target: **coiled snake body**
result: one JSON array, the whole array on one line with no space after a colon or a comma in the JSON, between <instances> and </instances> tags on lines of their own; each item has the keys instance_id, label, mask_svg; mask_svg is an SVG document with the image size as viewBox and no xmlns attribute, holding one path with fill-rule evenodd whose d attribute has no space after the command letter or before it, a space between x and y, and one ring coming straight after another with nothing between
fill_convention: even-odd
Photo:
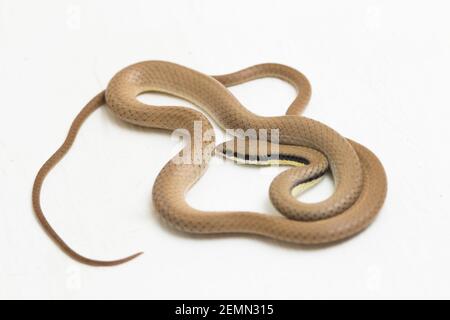
<instances>
[{"instance_id":1,"label":"coiled snake body","mask_svg":"<svg viewBox=\"0 0 450 320\"><path fill-rule=\"evenodd\" d=\"M259 132L266 132L268 141L272 141L271 129L278 129L278 159L288 159L291 164L307 164L288 169L275 178L270 187L270 198L273 204L283 216L274 216L251 212L206 212L192 208L185 200L185 194L204 172L214 151L238 157L251 158L262 161L264 156L259 149L244 148L244 155L236 149L235 144L224 144L214 149L214 135L197 142L191 140L176 158L188 154L191 161L169 161L160 172L153 186L153 203L162 218L177 229L192 233L250 233L299 244L324 244L347 238L361 231L371 223L379 211L386 196L387 184L385 172L377 157L364 146L343 137L322 123L299 115L309 101L311 89L308 80L298 71L287 66L276 64L257 65L231 74L212 77L173 63L158 61L148 61L131 65L115 75L106 89L91 100L75 119L64 143L39 171L33 187L33 206L37 217L48 233L65 252L73 258L83 263L96 266L110 266L120 264L137 257L139 253L123 259L111 261L92 260L76 253L60 238L47 221L40 206L40 193L43 181L50 170L65 154L71 146L82 123L94 110L105 103L114 114L124 121L141 126L171 130L183 129L195 136L195 123L200 124L203 131L212 130L211 124L203 114L190 108L171 106L150 106L135 99L139 94L150 91L166 93L183 98L199 106L224 128L254 130L257 134L253 139L261 139ZM262 77L276 77L290 82L299 93L284 117L261 117L247 110L225 87ZM298 186L322 176L329 168L335 181L335 192L326 200L312 204L299 202L291 192Z\"/></svg>"}]
</instances>

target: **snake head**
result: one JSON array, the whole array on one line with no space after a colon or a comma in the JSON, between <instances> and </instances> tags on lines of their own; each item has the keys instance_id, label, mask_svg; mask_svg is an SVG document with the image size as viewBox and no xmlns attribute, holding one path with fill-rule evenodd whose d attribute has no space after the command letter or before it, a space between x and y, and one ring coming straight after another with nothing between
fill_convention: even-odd
<instances>
[{"instance_id":1,"label":"snake head","mask_svg":"<svg viewBox=\"0 0 450 320\"><path fill-rule=\"evenodd\" d=\"M271 144L266 142L248 138L234 138L234 139L227 141L216 146L215 150L215 154L220 157L232 160L239 163L252 164L257 164L261 165L266 163L271 157L272 151Z\"/></svg>"}]
</instances>

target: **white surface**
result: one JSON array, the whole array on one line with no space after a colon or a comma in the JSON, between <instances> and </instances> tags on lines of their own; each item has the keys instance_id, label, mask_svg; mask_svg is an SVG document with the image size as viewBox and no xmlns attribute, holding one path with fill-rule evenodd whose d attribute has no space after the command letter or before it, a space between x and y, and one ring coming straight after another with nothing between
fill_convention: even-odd
<instances>
[{"instance_id":1,"label":"white surface","mask_svg":"<svg viewBox=\"0 0 450 320\"><path fill-rule=\"evenodd\" d=\"M450 227L448 166L450 159L448 148L450 105L450 26L448 2L384 1L136 1L121 4L111 1L0 1L0 253L0 298L431 298L450 298ZM158 172L178 147L168 134L135 128L118 121L104 108L94 114L85 125L72 151L50 175L43 188L43 207L55 229L78 251L92 258L118 258L139 250L146 251L144 256L124 266L108 269L96 269L73 262L52 243L35 220L30 203L32 182L38 169L63 140L71 121L85 103L105 86L114 73L133 62L153 59L167 60L183 64L208 74L226 73L261 62L285 63L304 72L312 82L313 96L306 115L329 125L341 133L366 145L380 157L387 171L389 182L388 198L377 220L366 232L342 244L322 249L305 249L252 237L194 237L176 232L160 223L151 205L151 187ZM268 186L279 169L262 170L216 161L188 195L190 204L202 209L248 209L276 214L267 196ZM236 87L231 90L250 110L263 115L283 115L294 95L294 89L272 78ZM329 179L304 197L310 201L322 199L332 192L332 183ZM188 104L176 99L151 95L142 97L144 102Z\"/></svg>"}]
</instances>

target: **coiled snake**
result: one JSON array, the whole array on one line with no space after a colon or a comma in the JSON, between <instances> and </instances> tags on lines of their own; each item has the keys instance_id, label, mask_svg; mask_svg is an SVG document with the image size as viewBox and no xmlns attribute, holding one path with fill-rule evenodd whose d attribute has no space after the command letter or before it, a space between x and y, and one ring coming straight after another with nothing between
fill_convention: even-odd
<instances>
[{"instance_id":1,"label":"coiled snake","mask_svg":"<svg viewBox=\"0 0 450 320\"><path fill-rule=\"evenodd\" d=\"M183 129L195 137L199 123L203 132L212 130L211 124L203 114L190 108L173 106L151 106L138 101L135 97L144 92L164 92L187 100L202 108L222 127L257 132L253 137L237 137L245 141L243 150L237 150L238 143L227 143L214 148L214 133L207 139L191 139L175 158L168 162L158 175L153 188L153 203L162 218L175 228L186 232L208 234L231 233L248 233L299 244L324 244L347 238L361 231L371 223L379 211L386 197L387 181L383 167L375 155L365 147L340 135L322 123L299 115L309 101L311 91L309 81L297 70L278 64L261 64L231 74L219 76L209 76L176 64L162 61L146 61L129 66L115 75L106 89L91 100L76 117L63 144L39 171L34 183L32 196L34 211L46 231L67 254L79 262L95 266L109 266L121 264L137 257L140 253L119 260L103 261L89 259L72 250L59 236L49 224L42 211L40 203L40 193L44 179L53 166L65 155L72 144L84 120L96 109L105 103L114 114L124 121L141 126L171 130ZM205 212L190 207L185 200L185 194L201 176L215 151L245 160L264 163L272 163L270 159L291 164L305 164L286 170L274 179L270 188L270 198L273 204L283 216L274 216L251 212ZM297 89L298 95L284 116L268 117L259 116L245 109L226 87L262 77L277 77L290 83ZM314 204L300 202L293 195L293 189L320 177L330 169L335 183L335 190L332 196L325 200ZM261 149L249 147L251 141L263 138L262 131L271 149L271 144L277 146L275 154L265 152ZM277 142L272 129L277 129Z\"/></svg>"}]
</instances>

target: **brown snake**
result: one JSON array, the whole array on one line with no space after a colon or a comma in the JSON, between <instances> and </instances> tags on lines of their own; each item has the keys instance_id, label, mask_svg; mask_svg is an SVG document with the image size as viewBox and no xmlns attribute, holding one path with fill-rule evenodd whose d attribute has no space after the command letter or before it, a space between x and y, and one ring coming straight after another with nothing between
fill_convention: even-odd
<instances>
[{"instance_id":1,"label":"brown snake","mask_svg":"<svg viewBox=\"0 0 450 320\"><path fill-rule=\"evenodd\" d=\"M214 153L214 135L197 143L191 139L175 158L167 163L158 175L153 188L153 202L156 209L164 220L177 229L185 232L206 234L235 233L254 234L298 244L324 244L347 238L361 231L371 223L379 211L386 197L387 181L383 167L375 155L364 146L343 137L322 123L299 115L307 104L311 93L309 81L299 72L287 66L276 64L261 64L230 74L212 77L173 63L158 61L148 61L132 65L117 73L110 82L106 90L95 97L84 107L73 122L65 142L40 169L34 183L32 196L34 210L40 222L53 240L70 256L80 262L95 266L113 266L132 260L141 253L120 260L102 261L89 259L72 250L52 228L43 214L40 203L40 193L44 179L51 169L69 150L83 122L92 112L105 103L114 114L124 121L141 126L171 130L184 129L195 137L194 123L200 123L203 132L212 130L211 124L203 114L190 108L174 106L151 106L138 101L136 97L143 92L162 92L185 99L202 108L223 128L254 129L258 134L252 138L262 139L260 132L268 132L266 139L273 140L271 129L278 129L279 151L275 156L306 165L288 169L275 178L270 187L270 198L273 204L283 216L274 216L251 212L222 212L200 211L189 206L185 199L185 194L204 172L211 157ZM242 106L226 87L263 77L276 77L291 83L297 90L298 94L285 116L267 117L258 116ZM300 202L292 194L293 188L322 176L330 168L335 184L335 191L328 199L314 204ZM232 144L223 144L215 149L219 152L241 156ZM247 148L244 156L262 160L264 156L260 150ZM182 162L178 161L183 154L192 161Z\"/></svg>"}]
</instances>

